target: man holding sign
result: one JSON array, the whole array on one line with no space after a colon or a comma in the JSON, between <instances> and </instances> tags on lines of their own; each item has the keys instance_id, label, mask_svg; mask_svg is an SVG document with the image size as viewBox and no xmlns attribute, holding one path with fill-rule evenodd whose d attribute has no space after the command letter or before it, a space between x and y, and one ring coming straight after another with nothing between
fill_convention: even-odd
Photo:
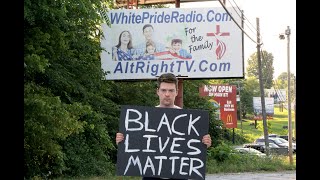
<instances>
[{"instance_id":1,"label":"man holding sign","mask_svg":"<svg viewBox=\"0 0 320 180\"><path fill-rule=\"evenodd\" d=\"M201 152L200 149L199 142L205 144L207 148L211 146L211 138L209 134L203 135L201 141L196 139L191 136L195 134L199 136L198 130L202 128L197 126L198 122L202 120L202 112L198 111L183 111L183 114L179 114L180 111L152 108L157 110L139 108L135 109L129 108L125 114L122 111L122 117L126 115L126 123L125 121L126 130L129 132L124 139L124 134L119 132L124 132L123 127L116 135L116 143L117 145L125 139L124 147L122 143L120 148L125 149L125 152L135 152L142 151L157 154L151 157L147 156L145 164L142 164L138 156L130 156L125 168L125 172L128 172L131 166L136 166L140 168L140 173L143 177L142 180L152 180L169 179L167 178L161 178L161 168L163 169L168 168L165 163L170 162L171 170L171 175L175 177L187 176L191 174L197 174L191 176L201 179L205 178L198 170L205 171L204 164L196 155L201 155L202 158L205 157L206 152ZM182 109L174 104L175 99L178 94L178 80L174 74L168 73L161 75L157 80L157 92L160 104L155 107L165 108ZM143 138L147 139L147 149L138 149L142 147L134 147L128 142L131 140L138 137L129 136L131 131L142 131L143 127L142 123L138 120L144 119L141 117L145 117L144 127L145 131L150 133L142 136L139 140L144 142ZM151 110L155 113L163 113L156 118L160 118L157 128L147 127L152 125L153 122L149 122L150 117L152 117ZM172 137L164 137L155 133L162 131L164 129L166 129ZM175 156L166 157L164 154L169 151ZM129 127L130 121L133 125L135 123L139 125L135 128ZM153 173L152 175L146 173L147 169L151 169ZM159 163L156 171L154 165L158 161ZM177 125L183 118L184 120L183 124ZM127 116L133 116L137 119L131 119ZM168 119L175 119L170 124ZM188 152L179 151L184 148ZM185 166L188 166L188 170L184 171ZM167 144L172 141L172 146ZM175 118L171 118L176 114L178 114ZM208 115L204 118L208 121ZM152 148L159 145L159 148ZM159 177L149 177L156 175ZM178 171L181 174L176 175ZM187 143L180 143L181 141ZM178 156L182 154L185 156ZM174 134L177 137L173 137Z\"/></svg>"}]
</instances>

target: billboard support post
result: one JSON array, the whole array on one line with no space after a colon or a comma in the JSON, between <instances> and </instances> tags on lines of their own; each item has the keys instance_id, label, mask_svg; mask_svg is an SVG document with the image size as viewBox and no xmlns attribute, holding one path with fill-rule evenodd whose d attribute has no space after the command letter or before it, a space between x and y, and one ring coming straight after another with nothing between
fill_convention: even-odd
<instances>
[{"instance_id":1,"label":"billboard support post","mask_svg":"<svg viewBox=\"0 0 320 180\"><path fill-rule=\"evenodd\" d=\"M178 81L178 93L177 97L175 101L175 105L179 106L179 107L183 108L183 78L179 78ZM176 8L180 8L180 0L175 0L175 6Z\"/></svg>"},{"instance_id":2,"label":"billboard support post","mask_svg":"<svg viewBox=\"0 0 320 180\"><path fill-rule=\"evenodd\" d=\"M175 100L175 105L179 106L179 107L183 108L183 80L182 78L178 78L178 94Z\"/></svg>"}]
</instances>

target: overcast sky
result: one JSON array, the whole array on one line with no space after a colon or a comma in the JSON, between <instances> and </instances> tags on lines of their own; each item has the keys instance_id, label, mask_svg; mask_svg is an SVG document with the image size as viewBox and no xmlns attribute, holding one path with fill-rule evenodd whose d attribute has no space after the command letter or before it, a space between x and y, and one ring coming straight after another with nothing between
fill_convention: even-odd
<instances>
[{"instance_id":1,"label":"overcast sky","mask_svg":"<svg viewBox=\"0 0 320 180\"><path fill-rule=\"evenodd\" d=\"M285 40L279 40L279 34L284 34L288 25L291 31L290 40L290 72L296 75L296 2L291 0L226 0L226 7L238 6L244 13L246 19L244 29L249 36L256 41L256 34L252 31L256 29L256 18L259 18L259 22L262 46L261 45L262 50L265 50L274 56L274 60L273 64L274 68L274 78L276 78L283 72L287 72L287 64L288 60L287 51L287 35ZM222 7L218 1L205 1L203 2L181 3L179 8L202 7ZM246 65L246 61L257 49L256 44L245 35L244 48L245 65Z\"/></svg>"}]
</instances>

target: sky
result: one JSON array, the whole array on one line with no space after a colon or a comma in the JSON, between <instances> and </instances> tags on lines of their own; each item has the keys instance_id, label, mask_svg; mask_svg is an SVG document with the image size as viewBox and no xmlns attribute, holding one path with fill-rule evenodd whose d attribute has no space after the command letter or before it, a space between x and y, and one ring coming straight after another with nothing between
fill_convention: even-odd
<instances>
[{"instance_id":1,"label":"sky","mask_svg":"<svg viewBox=\"0 0 320 180\"><path fill-rule=\"evenodd\" d=\"M256 20L259 17L259 21L261 40L262 44L261 49L271 53L274 57L273 65L274 67L274 80L283 72L288 72L288 56L289 58L290 68L290 73L296 74L296 2L291 0L226 0L226 7L237 6L243 11L245 19L244 24L245 22L244 28L245 32L250 36L250 38L244 35L244 53L245 67L247 64L247 60L253 53L257 52L257 45L250 39L257 40L256 32L253 31L257 29ZM196 8L201 7L205 8L210 7L222 7L218 1L205 1L201 2L196 2L180 3L180 8L190 8L194 7ZM286 34L284 40L280 40L279 35L284 34L288 26L291 30L289 48L289 56L288 55L288 43Z\"/></svg>"}]
</instances>

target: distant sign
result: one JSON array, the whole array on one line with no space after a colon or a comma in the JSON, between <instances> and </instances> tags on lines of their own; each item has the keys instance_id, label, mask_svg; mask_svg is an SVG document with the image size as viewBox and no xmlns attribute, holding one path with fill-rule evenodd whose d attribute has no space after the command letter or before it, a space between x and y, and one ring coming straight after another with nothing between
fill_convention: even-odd
<instances>
[{"instance_id":1,"label":"distant sign","mask_svg":"<svg viewBox=\"0 0 320 180\"><path fill-rule=\"evenodd\" d=\"M209 119L209 115L208 111L199 110L166 108L149 107L139 106L122 106L121 110L119 132L123 133L125 137L124 141L118 144L117 165L117 175L124 176L165 177L163 178L194 179L205 179L207 147L202 142L202 137L208 133Z\"/></svg>"},{"instance_id":2,"label":"distant sign","mask_svg":"<svg viewBox=\"0 0 320 180\"><path fill-rule=\"evenodd\" d=\"M274 98L274 103L276 103L285 102L286 100L286 89L276 89L272 88L270 89L264 89L265 93L265 97Z\"/></svg>"},{"instance_id":3,"label":"distant sign","mask_svg":"<svg viewBox=\"0 0 320 180\"><path fill-rule=\"evenodd\" d=\"M180 75L186 78L229 78L244 77L244 64L242 56L242 32L223 7L212 7L210 8L166 8L144 9L115 9L102 11L103 17L112 24L109 26L105 23L101 25L104 37L101 40L101 47L105 49L101 52L101 64L102 68L106 73L106 80L141 79L154 79L161 74L170 72L176 75ZM238 23L241 23L241 18L238 16L233 16ZM231 13L235 10L231 8L227 11Z\"/></svg>"},{"instance_id":4,"label":"distant sign","mask_svg":"<svg viewBox=\"0 0 320 180\"><path fill-rule=\"evenodd\" d=\"M261 97L253 97L253 101L254 115L256 119L262 119L262 108ZM272 118L274 115L274 98L271 98L265 97L265 106L266 114L268 119Z\"/></svg>"},{"instance_id":5,"label":"distant sign","mask_svg":"<svg viewBox=\"0 0 320 180\"><path fill-rule=\"evenodd\" d=\"M201 96L208 96L212 97L212 101L211 102L215 103L214 105L218 104L218 106L220 110L220 118L223 122L225 127L228 128L237 128L237 104L236 97L237 89L235 85L211 84L209 85L203 85L205 86L199 88L199 92Z\"/></svg>"}]
</instances>

